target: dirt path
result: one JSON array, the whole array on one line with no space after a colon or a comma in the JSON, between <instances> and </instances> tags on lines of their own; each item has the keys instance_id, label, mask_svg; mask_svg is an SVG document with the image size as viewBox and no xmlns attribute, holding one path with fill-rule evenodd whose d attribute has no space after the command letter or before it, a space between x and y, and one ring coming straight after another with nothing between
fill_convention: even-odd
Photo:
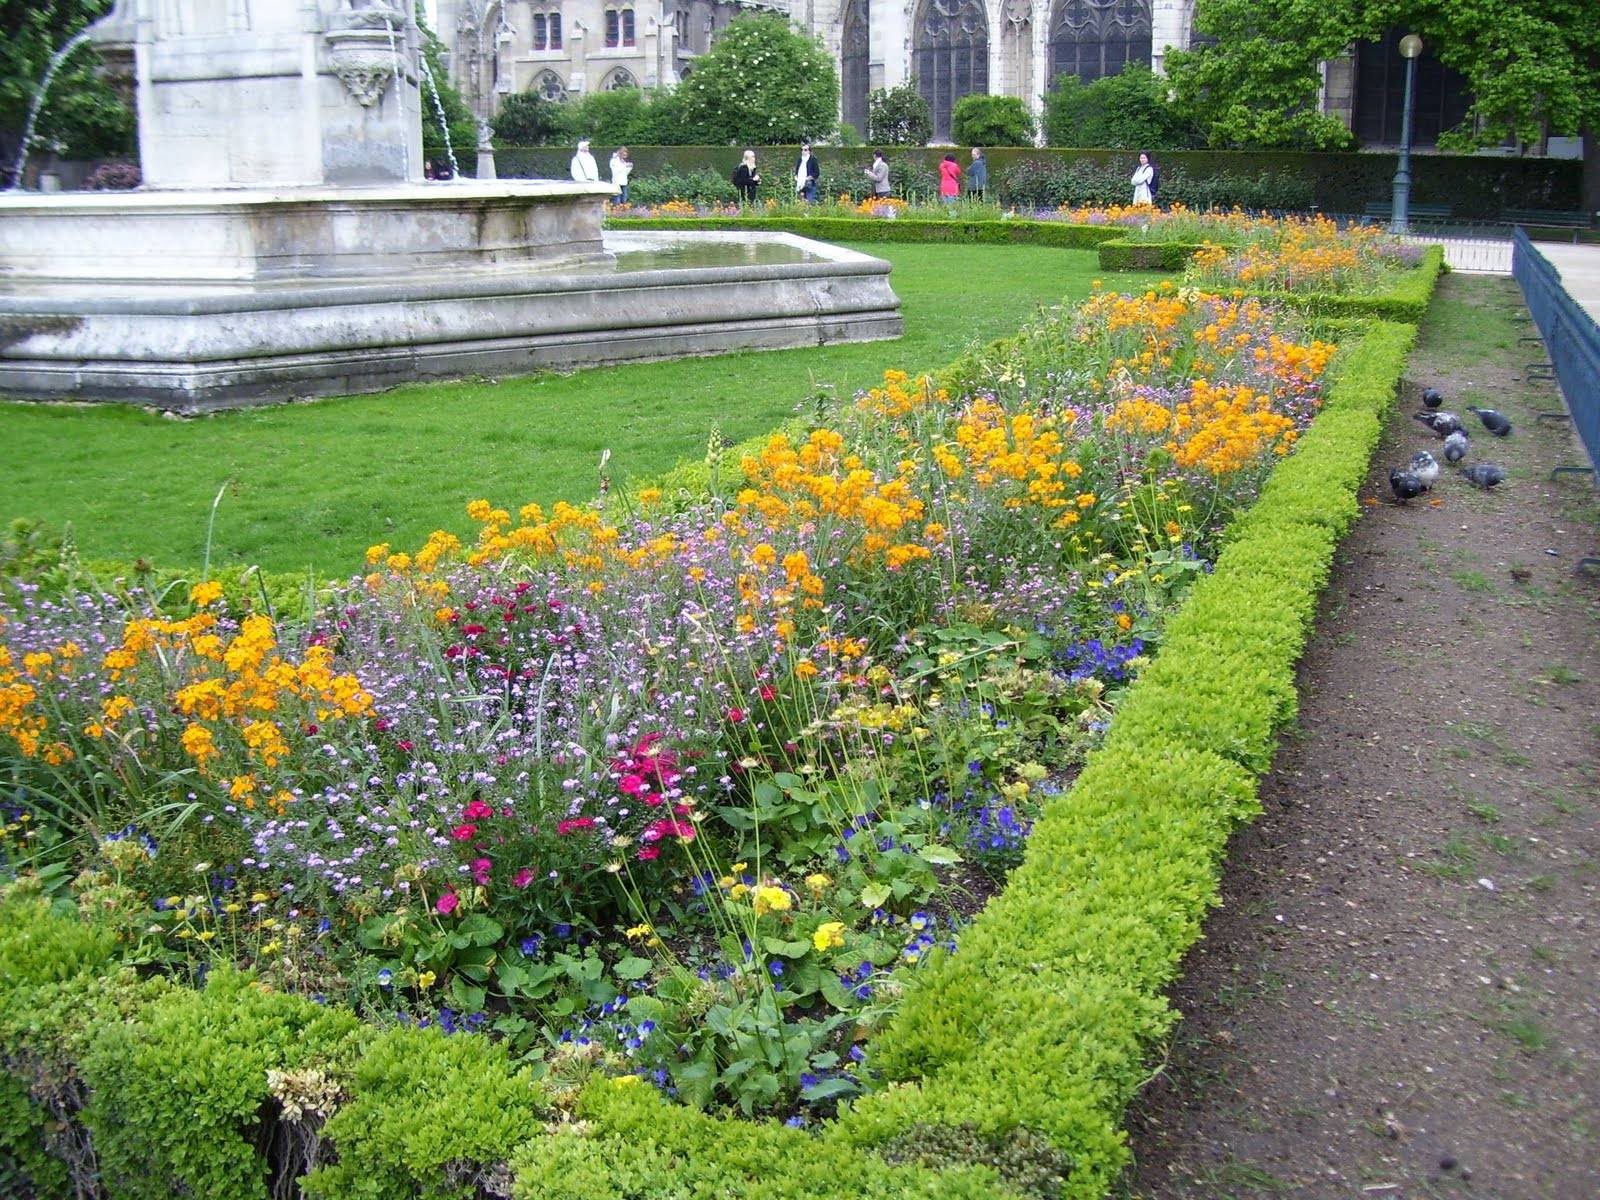
<instances>
[{"instance_id":1,"label":"dirt path","mask_svg":"<svg viewBox=\"0 0 1600 1200\"><path fill-rule=\"evenodd\" d=\"M1488 1200L1594 1200L1600 1196L1600 579L1572 575L1578 557L1600 552L1600 510L1587 480L1548 481L1551 466L1584 461L1566 426L1536 425L1535 411L1560 406L1550 385L1516 381L1540 347L1517 345L1523 306L1509 279L1447 276L1408 369L1412 381L1436 384L1473 430L1471 461L1496 461L1511 479L1493 493L1476 492L1446 467L1430 501L1390 502L1386 471L1438 443L1402 408L1391 422L1363 496L1378 499L1343 546L1301 674L1302 710L1263 786L1264 815L1236 838L1217 910L1175 996L1182 1020L1167 1065L1135 1104L1129 1195L1154 1200L1296 1197L1482 1197ZM1516 423L1510 440L1491 439L1462 406L1494 406Z\"/></svg>"}]
</instances>

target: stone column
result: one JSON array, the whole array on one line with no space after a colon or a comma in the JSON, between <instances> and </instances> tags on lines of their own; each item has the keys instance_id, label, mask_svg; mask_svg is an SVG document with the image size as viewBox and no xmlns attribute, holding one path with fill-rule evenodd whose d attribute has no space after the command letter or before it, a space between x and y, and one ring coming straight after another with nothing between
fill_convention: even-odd
<instances>
[{"instance_id":1,"label":"stone column","mask_svg":"<svg viewBox=\"0 0 1600 1200\"><path fill-rule=\"evenodd\" d=\"M1346 128L1351 128L1353 124L1356 77L1355 57L1353 53L1347 53L1337 58L1323 62L1320 105L1323 112L1339 119Z\"/></svg>"},{"instance_id":2,"label":"stone column","mask_svg":"<svg viewBox=\"0 0 1600 1200\"><path fill-rule=\"evenodd\" d=\"M568 91L573 95L585 94L588 90L586 78L587 55L585 42L586 31L580 23L573 21L569 30L565 32L567 48L570 54L571 68L567 84Z\"/></svg>"},{"instance_id":3,"label":"stone column","mask_svg":"<svg viewBox=\"0 0 1600 1200\"><path fill-rule=\"evenodd\" d=\"M1179 50L1186 49L1189 42L1194 0L1152 0L1152 72L1164 76L1166 53L1169 48Z\"/></svg>"}]
</instances>

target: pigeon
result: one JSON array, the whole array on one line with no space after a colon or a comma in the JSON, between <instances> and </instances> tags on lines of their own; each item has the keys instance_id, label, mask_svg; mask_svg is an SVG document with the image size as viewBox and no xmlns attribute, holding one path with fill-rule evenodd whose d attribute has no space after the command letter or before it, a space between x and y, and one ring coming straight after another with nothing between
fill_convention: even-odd
<instances>
[{"instance_id":1,"label":"pigeon","mask_svg":"<svg viewBox=\"0 0 1600 1200\"><path fill-rule=\"evenodd\" d=\"M1484 490L1489 490L1505 480L1506 475L1503 469L1497 465L1484 463L1471 466L1463 469L1462 474L1473 485Z\"/></svg>"},{"instance_id":2,"label":"pigeon","mask_svg":"<svg viewBox=\"0 0 1600 1200\"><path fill-rule=\"evenodd\" d=\"M1431 410L1440 408L1444 398L1441 392L1434 388L1430 387L1423 390L1421 399L1426 408Z\"/></svg>"},{"instance_id":3,"label":"pigeon","mask_svg":"<svg viewBox=\"0 0 1600 1200\"><path fill-rule=\"evenodd\" d=\"M1410 473L1416 476L1421 482L1425 489L1431 490L1440 473L1439 464L1432 454L1423 450L1412 457L1410 467Z\"/></svg>"},{"instance_id":4,"label":"pigeon","mask_svg":"<svg viewBox=\"0 0 1600 1200\"><path fill-rule=\"evenodd\" d=\"M1402 504L1426 491L1426 485L1410 470L1390 470L1389 483L1397 501Z\"/></svg>"},{"instance_id":5,"label":"pigeon","mask_svg":"<svg viewBox=\"0 0 1600 1200\"><path fill-rule=\"evenodd\" d=\"M1455 431L1465 428L1456 414L1448 412L1429 412L1425 411L1413 414L1413 419L1417 420L1430 428L1438 437L1442 438Z\"/></svg>"},{"instance_id":6,"label":"pigeon","mask_svg":"<svg viewBox=\"0 0 1600 1200\"><path fill-rule=\"evenodd\" d=\"M1449 434L1444 441L1443 451L1446 459L1452 464L1458 464L1465 456L1469 447L1469 438L1464 430L1458 430Z\"/></svg>"},{"instance_id":7,"label":"pigeon","mask_svg":"<svg viewBox=\"0 0 1600 1200\"><path fill-rule=\"evenodd\" d=\"M1477 415L1484 426L1494 435L1500 437L1508 436L1512 431L1512 423L1496 410L1469 406L1467 410Z\"/></svg>"}]
</instances>

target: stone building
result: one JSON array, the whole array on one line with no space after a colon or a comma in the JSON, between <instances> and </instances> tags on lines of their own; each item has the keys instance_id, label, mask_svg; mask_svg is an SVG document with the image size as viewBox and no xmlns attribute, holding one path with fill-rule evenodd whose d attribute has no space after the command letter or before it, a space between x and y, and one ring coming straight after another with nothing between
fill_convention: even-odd
<instances>
[{"instance_id":1,"label":"stone building","mask_svg":"<svg viewBox=\"0 0 1600 1200\"><path fill-rule=\"evenodd\" d=\"M464 96L486 117L503 93L534 90L556 99L612 87L672 85L692 71L694 58L707 49L716 30L745 10L780 11L821 39L841 64L841 118L865 134L868 92L912 80L931 105L935 142L948 141L954 101L973 92L1018 96L1037 114L1053 79L1068 72L1088 82L1140 63L1161 73L1168 49L1188 47L1193 36L1194 0L771 0L438 0L440 35L452 46L452 73ZM1371 146L1398 143L1403 66L1392 35L1385 42L1355 46L1350 54L1324 64L1323 104ZM1415 145L1426 146L1461 119L1469 102L1460 79L1427 54L1419 61Z\"/></svg>"}]
</instances>

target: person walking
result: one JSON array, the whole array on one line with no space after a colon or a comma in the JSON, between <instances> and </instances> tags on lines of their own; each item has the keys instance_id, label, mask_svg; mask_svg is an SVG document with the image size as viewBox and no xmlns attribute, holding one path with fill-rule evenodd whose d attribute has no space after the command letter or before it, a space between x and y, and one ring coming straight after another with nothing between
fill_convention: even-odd
<instances>
[{"instance_id":1,"label":"person walking","mask_svg":"<svg viewBox=\"0 0 1600 1200\"><path fill-rule=\"evenodd\" d=\"M598 167L590 149L589 139L579 139L576 151L570 162L570 172L572 180L580 182L599 182Z\"/></svg>"},{"instance_id":2,"label":"person walking","mask_svg":"<svg viewBox=\"0 0 1600 1200\"><path fill-rule=\"evenodd\" d=\"M874 159L872 165L863 171L872 181L873 195L875 199L887 199L890 195L890 190L889 168L883 151L879 149L874 152Z\"/></svg>"},{"instance_id":3,"label":"person walking","mask_svg":"<svg viewBox=\"0 0 1600 1200\"><path fill-rule=\"evenodd\" d=\"M810 143L804 143L801 147L795 171L795 193L809 203L814 203L817 198L817 191L820 174L820 167L816 159L812 154Z\"/></svg>"},{"instance_id":4,"label":"person walking","mask_svg":"<svg viewBox=\"0 0 1600 1200\"><path fill-rule=\"evenodd\" d=\"M609 166L611 182L619 187L619 193L615 203L627 205L629 196L629 183L633 167L628 148L622 145L611 156Z\"/></svg>"},{"instance_id":5,"label":"person walking","mask_svg":"<svg viewBox=\"0 0 1600 1200\"><path fill-rule=\"evenodd\" d=\"M940 164L940 196L944 204L953 206L958 200L960 193L961 168L953 154L946 154Z\"/></svg>"},{"instance_id":6,"label":"person walking","mask_svg":"<svg viewBox=\"0 0 1600 1200\"><path fill-rule=\"evenodd\" d=\"M971 163L968 169L967 190L970 197L980 201L984 199L987 186L987 162L981 147L973 147L971 151Z\"/></svg>"},{"instance_id":7,"label":"person walking","mask_svg":"<svg viewBox=\"0 0 1600 1200\"><path fill-rule=\"evenodd\" d=\"M739 193L742 205L755 205L760 178L757 168L755 153L752 149L745 149L740 163L733 172L732 181Z\"/></svg>"},{"instance_id":8,"label":"person walking","mask_svg":"<svg viewBox=\"0 0 1600 1200\"><path fill-rule=\"evenodd\" d=\"M1158 171L1147 152L1141 151L1138 156L1139 164L1131 179L1133 187L1133 205L1154 205L1159 183Z\"/></svg>"}]
</instances>

